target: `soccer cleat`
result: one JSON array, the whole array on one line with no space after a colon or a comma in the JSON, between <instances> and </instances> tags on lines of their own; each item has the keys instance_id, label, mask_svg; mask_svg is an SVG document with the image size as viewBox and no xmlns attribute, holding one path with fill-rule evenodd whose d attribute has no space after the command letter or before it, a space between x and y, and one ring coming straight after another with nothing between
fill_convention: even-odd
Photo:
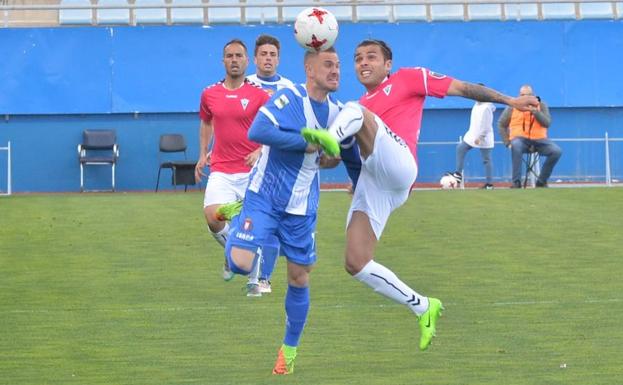
<instances>
[{"instance_id":1,"label":"soccer cleat","mask_svg":"<svg viewBox=\"0 0 623 385\"><path fill-rule=\"evenodd\" d=\"M488 183L484 184L481 188L481 189L490 190L494 189L494 186L491 184Z\"/></svg>"},{"instance_id":2,"label":"soccer cleat","mask_svg":"<svg viewBox=\"0 0 623 385\"><path fill-rule=\"evenodd\" d=\"M437 319L442 315L443 305L439 299L429 297L429 306L426 312L419 316L419 324L421 333L419 346L420 350L426 350L430 344L435 335Z\"/></svg>"},{"instance_id":3,"label":"soccer cleat","mask_svg":"<svg viewBox=\"0 0 623 385\"><path fill-rule=\"evenodd\" d=\"M220 221L231 221L232 218L239 214L242 208L243 201L236 201L229 203L220 205L217 209L215 214L215 218Z\"/></svg>"},{"instance_id":4,"label":"soccer cleat","mask_svg":"<svg viewBox=\"0 0 623 385\"><path fill-rule=\"evenodd\" d=\"M235 274L232 272L229 266L227 259L225 259L223 266L222 276L224 280L225 281L229 281L233 279Z\"/></svg>"},{"instance_id":5,"label":"soccer cleat","mask_svg":"<svg viewBox=\"0 0 623 385\"><path fill-rule=\"evenodd\" d=\"M271 284L269 280L265 279L260 279L259 282L259 289L262 294L269 293L273 292L272 291Z\"/></svg>"},{"instance_id":6,"label":"soccer cleat","mask_svg":"<svg viewBox=\"0 0 623 385\"><path fill-rule=\"evenodd\" d=\"M303 138L309 143L319 145L327 155L332 156L338 156L340 153L340 146L338 140L331 135L328 131L320 129L303 128L301 131Z\"/></svg>"},{"instance_id":7,"label":"soccer cleat","mask_svg":"<svg viewBox=\"0 0 623 385\"><path fill-rule=\"evenodd\" d=\"M260 285L256 283L247 283L246 287L247 291L247 297L258 297L262 296L262 292L260 290Z\"/></svg>"},{"instance_id":8,"label":"soccer cleat","mask_svg":"<svg viewBox=\"0 0 623 385\"><path fill-rule=\"evenodd\" d=\"M291 347L284 345L278 350L278 356L273 369L272 373L276 375L286 375L294 373L294 364L296 356L296 347Z\"/></svg>"}]
</instances>

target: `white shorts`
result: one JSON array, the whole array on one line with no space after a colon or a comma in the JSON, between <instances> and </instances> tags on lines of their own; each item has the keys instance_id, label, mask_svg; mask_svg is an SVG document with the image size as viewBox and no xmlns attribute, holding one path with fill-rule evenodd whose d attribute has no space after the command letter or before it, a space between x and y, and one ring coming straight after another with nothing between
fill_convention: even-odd
<instances>
[{"instance_id":1,"label":"white shorts","mask_svg":"<svg viewBox=\"0 0 623 385\"><path fill-rule=\"evenodd\" d=\"M220 172L213 172L209 174L204 197L204 208L211 205L228 203L243 199L245 194L249 179L249 173L244 173L228 174Z\"/></svg>"},{"instance_id":2,"label":"white shorts","mask_svg":"<svg viewBox=\"0 0 623 385\"><path fill-rule=\"evenodd\" d=\"M417 165L410 151L405 142L388 129L380 118L376 117L378 128L375 139L373 152L362 164L361 172L355 189L347 220L347 228L354 211L360 211L366 213L376 237L380 238L391 212L400 206L407 200L411 188L417 176Z\"/></svg>"}]
</instances>

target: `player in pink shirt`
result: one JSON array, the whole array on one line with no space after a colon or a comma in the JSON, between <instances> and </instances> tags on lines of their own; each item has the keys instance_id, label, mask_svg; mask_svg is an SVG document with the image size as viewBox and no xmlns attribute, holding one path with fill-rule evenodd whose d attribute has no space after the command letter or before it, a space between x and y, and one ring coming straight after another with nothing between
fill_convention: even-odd
<instances>
[{"instance_id":1,"label":"player in pink shirt","mask_svg":"<svg viewBox=\"0 0 623 385\"><path fill-rule=\"evenodd\" d=\"M354 134L360 150L362 166L347 219L347 242L345 254L345 268L355 278L386 297L406 306L417 315L421 333L419 346L421 350L427 349L435 333L436 322L444 306L438 299L421 295L402 281L390 269L374 261L374 252L390 213L406 201L417 174L416 151L424 101L427 96L443 97L447 95L459 96L484 102L503 103L522 110L529 110L538 107L538 100L534 97L513 98L483 86L469 83L438 74L424 68L404 68L391 75L392 52L385 42L377 40L365 40L358 45L355 52L355 71L359 81L367 90L358 103L352 102L347 103L328 130L305 129L302 134L308 142L320 145L328 155L339 156L339 143Z\"/></svg>"},{"instance_id":2,"label":"player in pink shirt","mask_svg":"<svg viewBox=\"0 0 623 385\"><path fill-rule=\"evenodd\" d=\"M246 47L242 41L235 39L225 45L223 51L223 62L226 73L225 79L204 89L201 98L199 115L201 120L200 129L200 153L195 172L195 177L198 182L205 175L204 168L209 165L211 170L206 187L204 198L204 213L210 233L224 248L229 230L229 224L217 216L216 212L220 205L241 200L247 187L249 172L259 155L260 146L248 139L247 132L259 109L269 98L269 94L257 85L246 80L246 72L249 62ZM225 260L223 276L226 281L234 277ZM207 148L214 139L211 152Z\"/></svg>"}]
</instances>

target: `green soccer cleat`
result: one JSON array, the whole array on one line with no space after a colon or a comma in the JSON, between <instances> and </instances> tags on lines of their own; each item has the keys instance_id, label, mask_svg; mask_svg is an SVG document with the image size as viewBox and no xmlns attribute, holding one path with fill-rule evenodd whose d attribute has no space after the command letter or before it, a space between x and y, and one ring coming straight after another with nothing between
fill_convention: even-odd
<instances>
[{"instance_id":1,"label":"green soccer cleat","mask_svg":"<svg viewBox=\"0 0 623 385\"><path fill-rule=\"evenodd\" d=\"M278 356L273 369L272 374L279 375L288 375L294 373L294 364L296 356L296 347L286 346L288 345L283 344L278 352Z\"/></svg>"},{"instance_id":2,"label":"green soccer cleat","mask_svg":"<svg viewBox=\"0 0 623 385\"><path fill-rule=\"evenodd\" d=\"M440 300L433 298L429 297L429 306L427 311L422 314L419 318L419 324L421 333L419 346L420 350L426 350L431 343L432 339L435 335L436 327L436 322L438 318L442 315L443 306Z\"/></svg>"},{"instance_id":3,"label":"green soccer cleat","mask_svg":"<svg viewBox=\"0 0 623 385\"><path fill-rule=\"evenodd\" d=\"M327 155L332 156L338 156L340 153L340 146L338 140L331 135L327 130L319 129L303 128L301 131L302 136L308 143L313 144L319 145Z\"/></svg>"},{"instance_id":4,"label":"green soccer cleat","mask_svg":"<svg viewBox=\"0 0 623 385\"><path fill-rule=\"evenodd\" d=\"M243 202L241 201L230 202L232 203L223 204L217 208L215 215L216 219L220 221L231 221L231 219L240 213L242 208Z\"/></svg>"}]
</instances>

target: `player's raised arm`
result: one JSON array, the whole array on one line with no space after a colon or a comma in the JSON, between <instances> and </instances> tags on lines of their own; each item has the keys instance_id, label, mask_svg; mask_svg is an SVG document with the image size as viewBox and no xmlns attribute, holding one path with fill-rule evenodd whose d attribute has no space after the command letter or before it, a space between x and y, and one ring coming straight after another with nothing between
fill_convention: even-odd
<instances>
[{"instance_id":1,"label":"player's raised arm","mask_svg":"<svg viewBox=\"0 0 623 385\"><path fill-rule=\"evenodd\" d=\"M263 106L259 112L249 130L248 135L249 139L255 142L288 151L306 151L308 144L298 133L281 130L277 122L270 112Z\"/></svg>"},{"instance_id":2,"label":"player's raised arm","mask_svg":"<svg viewBox=\"0 0 623 385\"><path fill-rule=\"evenodd\" d=\"M539 101L535 96L529 95L517 97L510 97L488 87L459 80L453 79L446 95L459 96L482 102L489 102L505 104L522 111L530 111L539 105Z\"/></svg>"}]
</instances>

